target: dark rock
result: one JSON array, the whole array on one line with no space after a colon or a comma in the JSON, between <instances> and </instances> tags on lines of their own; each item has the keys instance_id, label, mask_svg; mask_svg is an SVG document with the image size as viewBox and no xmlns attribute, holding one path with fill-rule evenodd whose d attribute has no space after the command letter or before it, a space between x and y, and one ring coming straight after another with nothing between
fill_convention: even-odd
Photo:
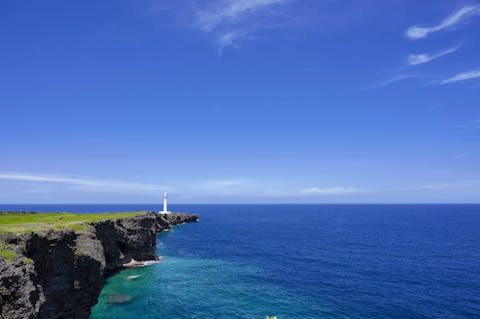
<instances>
[{"instance_id":1,"label":"dark rock","mask_svg":"<svg viewBox=\"0 0 480 319\"><path fill-rule=\"evenodd\" d=\"M132 259L139 260L152 260L156 258L154 251L156 240L156 235L158 226L156 222L156 215L149 213L145 215L131 218L119 219L115 221L106 221L100 222L95 225L95 236L99 239L103 246L107 272L114 271Z\"/></svg>"},{"instance_id":2,"label":"dark rock","mask_svg":"<svg viewBox=\"0 0 480 319\"><path fill-rule=\"evenodd\" d=\"M176 225L188 222L194 222L198 221L200 215L196 214L178 213L171 213L169 214L160 214L159 216L164 218L170 226L171 225Z\"/></svg>"},{"instance_id":3,"label":"dark rock","mask_svg":"<svg viewBox=\"0 0 480 319\"><path fill-rule=\"evenodd\" d=\"M42 287L39 287L32 282L31 278L35 278L35 271L33 265L21 265L14 263L8 263L1 259L0 260L0 318L37 318L38 311L40 306L45 300L43 296Z\"/></svg>"}]
</instances>

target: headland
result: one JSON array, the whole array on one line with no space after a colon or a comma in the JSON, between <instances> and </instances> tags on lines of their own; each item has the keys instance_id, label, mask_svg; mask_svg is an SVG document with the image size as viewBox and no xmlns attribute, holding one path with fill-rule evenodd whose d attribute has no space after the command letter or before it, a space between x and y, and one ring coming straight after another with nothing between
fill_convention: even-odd
<instances>
[{"instance_id":1,"label":"headland","mask_svg":"<svg viewBox=\"0 0 480 319\"><path fill-rule=\"evenodd\" d=\"M23 318L27 319L42 318L54 319L67 318L89 318L90 310L96 303L100 292L107 276L134 262L150 261L159 259L155 252L157 233L170 230L171 226L198 220L199 215L183 213L158 214L151 212L108 213L97 214L41 213L0 213L0 318L10 319Z\"/></svg>"}]
</instances>

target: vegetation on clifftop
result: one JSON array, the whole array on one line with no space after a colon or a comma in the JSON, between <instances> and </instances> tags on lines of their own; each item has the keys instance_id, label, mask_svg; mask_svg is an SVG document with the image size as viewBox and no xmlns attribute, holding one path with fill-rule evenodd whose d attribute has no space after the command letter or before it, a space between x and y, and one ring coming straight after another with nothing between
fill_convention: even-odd
<instances>
[{"instance_id":1,"label":"vegetation on clifftop","mask_svg":"<svg viewBox=\"0 0 480 319\"><path fill-rule=\"evenodd\" d=\"M0 240L0 258L2 258L9 262L13 261L16 256L15 247L16 246L5 243Z\"/></svg>"},{"instance_id":2,"label":"vegetation on clifftop","mask_svg":"<svg viewBox=\"0 0 480 319\"><path fill-rule=\"evenodd\" d=\"M102 213L90 214L56 213L22 213L16 212L0 213L0 234L10 233L19 234L23 234L33 232L38 232L47 231L52 229L57 230L71 230L80 232L86 229L89 223L107 220L115 220L121 218L131 217L140 215L145 212L135 212ZM0 257L6 257L2 255L4 251L3 246L0 246Z\"/></svg>"}]
</instances>

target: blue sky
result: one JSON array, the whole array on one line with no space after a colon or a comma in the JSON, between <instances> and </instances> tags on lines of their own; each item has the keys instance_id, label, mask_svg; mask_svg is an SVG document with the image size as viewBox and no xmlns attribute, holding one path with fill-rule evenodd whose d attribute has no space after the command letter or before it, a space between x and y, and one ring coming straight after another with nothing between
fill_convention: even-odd
<instances>
[{"instance_id":1,"label":"blue sky","mask_svg":"<svg viewBox=\"0 0 480 319\"><path fill-rule=\"evenodd\" d=\"M0 203L160 203L163 190L170 191L171 202L198 203L266 203L270 202L345 203L480 202L480 1L231 0L165 0L45 1L1 1L0 6L0 121Z\"/></svg>"}]
</instances>

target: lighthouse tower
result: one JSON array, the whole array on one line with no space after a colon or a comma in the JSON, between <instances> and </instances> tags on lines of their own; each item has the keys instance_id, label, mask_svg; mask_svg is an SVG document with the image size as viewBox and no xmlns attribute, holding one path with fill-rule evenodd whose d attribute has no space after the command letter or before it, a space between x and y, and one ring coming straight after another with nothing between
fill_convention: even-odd
<instances>
[{"instance_id":1,"label":"lighthouse tower","mask_svg":"<svg viewBox=\"0 0 480 319\"><path fill-rule=\"evenodd\" d=\"M160 213L167 214L169 213L167 208L167 204L168 196L167 192L164 192L163 203L163 211Z\"/></svg>"}]
</instances>

